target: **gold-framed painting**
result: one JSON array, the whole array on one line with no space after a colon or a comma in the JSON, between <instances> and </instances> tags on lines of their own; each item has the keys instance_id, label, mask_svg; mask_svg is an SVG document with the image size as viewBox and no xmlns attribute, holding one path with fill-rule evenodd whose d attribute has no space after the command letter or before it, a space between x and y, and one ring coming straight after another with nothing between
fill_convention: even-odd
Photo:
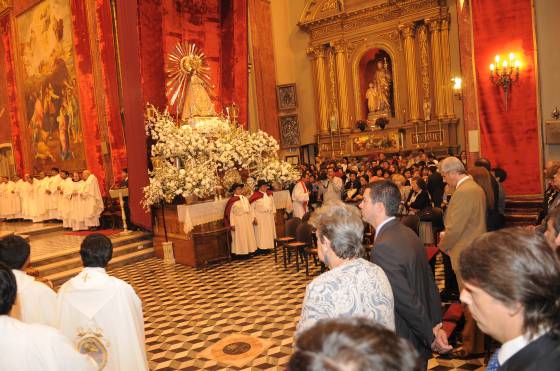
<instances>
[{"instance_id":1,"label":"gold-framed painting","mask_svg":"<svg viewBox=\"0 0 560 371\"><path fill-rule=\"evenodd\" d=\"M70 0L42 0L16 17L16 40L19 68L19 80L18 84L24 119L23 132L28 135L27 148L31 169L38 171L54 166L69 168L84 168L86 164L83 135L83 125L80 112L79 91L77 77Z\"/></svg>"},{"instance_id":2,"label":"gold-framed painting","mask_svg":"<svg viewBox=\"0 0 560 371\"><path fill-rule=\"evenodd\" d=\"M291 110L297 108L297 103L296 84L285 84L283 85L279 85L276 87L277 93L277 98L278 106L279 110Z\"/></svg>"},{"instance_id":3,"label":"gold-framed painting","mask_svg":"<svg viewBox=\"0 0 560 371\"><path fill-rule=\"evenodd\" d=\"M288 148L299 147L300 143L298 118L296 114L291 115L285 115L279 117L279 124L281 140L281 144L282 148Z\"/></svg>"}]
</instances>

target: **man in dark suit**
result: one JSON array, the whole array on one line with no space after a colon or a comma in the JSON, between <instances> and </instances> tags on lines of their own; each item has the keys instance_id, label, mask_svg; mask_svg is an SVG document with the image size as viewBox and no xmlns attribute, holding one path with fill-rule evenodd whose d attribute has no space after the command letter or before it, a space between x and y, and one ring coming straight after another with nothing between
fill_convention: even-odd
<instances>
[{"instance_id":1,"label":"man in dark suit","mask_svg":"<svg viewBox=\"0 0 560 371\"><path fill-rule=\"evenodd\" d=\"M437 171L437 167L434 165L428 167L429 174L427 184L427 188L430 195L433 203L435 207L442 207L444 189L445 185L444 184L443 178L439 172Z\"/></svg>"},{"instance_id":2,"label":"man in dark suit","mask_svg":"<svg viewBox=\"0 0 560 371\"><path fill-rule=\"evenodd\" d=\"M418 236L409 228L400 223L396 216L401 200L400 191L394 183L386 180L381 180L370 184L364 193L364 197L360 205L362 213L362 218L376 229L374 244L370 259L384 270L392 287L395 304L395 316L396 334L410 341L416 348L423 359L425 367L433 350L442 353L451 350L445 333L441 327L442 316L440 299L433 275L427 261L423 245Z\"/></svg>"},{"instance_id":3,"label":"man in dark suit","mask_svg":"<svg viewBox=\"0 0 560 371\"><path fill-rule=\"evenodd\" d=\"M499 371L527 370L558 370L560 366L560 289L560 261L554 250L550 248L543 236L522 228L509 228L485 234L474 241L469 248L463 251L459 259L460 270L464 281L464 288L461 294L461 301L467 304L480 329L503 344L497 354Z\"/></svg>"},{"instance_id":4,"label":"man in dark suit","mask_svg":"<svg viewBox=\"0 0 560 371\"><path fill-rule=\"evenodd\" d=\"M505 217L499 213L499 196L500 194L499 189L500 187L498 182L494 176L490 176L491 183L494 196L494 207L489 212L490 214L488 220L494 220L492 228L488 226L488 231L499 229L503 227L503 221ZM475 163L475 167L482 167L486 169L492 175L492 170L490 161L485 158L479 158Z\"/></svg>"}]
</instances>

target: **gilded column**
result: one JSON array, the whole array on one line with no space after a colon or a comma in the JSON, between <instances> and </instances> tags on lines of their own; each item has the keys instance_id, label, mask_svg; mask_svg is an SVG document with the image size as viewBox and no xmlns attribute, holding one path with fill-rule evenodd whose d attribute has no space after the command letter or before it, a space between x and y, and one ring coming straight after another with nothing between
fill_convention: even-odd
<instances>
[{"instance_id":1,"label":"gilded column","mask_svg":"<svg viewBox=\"0 0 560 371\"><path fill-rule=\"evenodd\" d=\"M444 104L444 112L446 117L454 117L451 80L450 71L450 63L449 40L449 20L447 17L441 20L441 25L440 29L441 35L442 71L442 92Z\"/></svg>"},{"instance_id":2,"label":"gilded column","mask_svg":"<svg viewBox=\"0 0 560 371\"><path fill-rule=\"evenodd\" d=\"M328 106L326 78L325 57L325 50L323 46L308 48L308 53L312 56L314 64L315 78L319 120L317 124L317 130L323 133L328 133Z\"/></svg>"},{"instance_id":3,"label":"gilded column","mask_svg":"<svg viewBox=\"0 0 560 371\"><path fill-rule=\"evenodd\" d=\"M432 64L433 71L434 89L435 114L437 118L443 118L445 115L445 111L443 95L442 70L441 48L440 29L440 23L439 19L430 19L426 21L429 27L431 40Z\"/></svg>"},{"instance_id":4,"label":"gilded column","mask_svg":"<svg viewBox=\"0 0 560 371\"><path fill-rule=\"evenodd\" d=\"M431 117L431 104L430 87L429 66L428 43L427 28L425 24L418 25L417 34L420 51L421 73L423 97L423 102L422 107L423 117L425 121L429 121Z\"/></svg>"},{"instance_id":5,"label":"gilded column","mask_svg":"<svg viewBox=\"0 0 560 371\"><path fill-rule=\"evenodd\" d=\"M406 62L407 87L408 89L409 113L409 120L414 121L418 121L420 117L419 112L418 92L417 85L417 73L414 42L414 24L410 23L405 25L400 25L399 28L403 36Z\"/></svg>"},{"instance_id":6,"label":"gilded column","mask_svg":"<svg viewBox=\"0 0 560 371\"><path fill-rule=\"evenodd\" d=\"M346 56L346 46L342 40L334 44L336 67L337 84L339 103L339 116L341 121L340 125L343 132L347 132L350 131L352 126L350 121L348 84Z\"/></svg>"}]
</instances>

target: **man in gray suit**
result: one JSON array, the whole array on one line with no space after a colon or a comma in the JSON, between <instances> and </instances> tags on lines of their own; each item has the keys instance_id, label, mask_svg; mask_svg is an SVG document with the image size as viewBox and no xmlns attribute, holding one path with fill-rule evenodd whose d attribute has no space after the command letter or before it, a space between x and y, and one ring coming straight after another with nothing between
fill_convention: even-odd
<instances>
[{"instance_id":1,"label":"man in gray suit","mask_svg":"<svg viewBox=\"0 0 560 371\"><path fill-rule=\"evenodd\" d=\"M442 327L441 301L439 295L431 269L428 264L423 245L418 236L409 228L400 223L396 216L401 200L401 195L397 186L392 182L385 180L379 180L369 185L364 192L364 197L360 205L362 213L362 218L376 229L375 239L370 259L384 270L388 278L393 291L395 306L395 325L397 334L411 342L422 357L425 368L433 350L442 353L450 351L452 347L447 343L447 336Z\"/></svg>"},{"instance_id":2,"label":"man in gray suit","mask_svg":"<svg viewBox=\"0 0 560 371\"><path fill-rule=\"evenodd\" d=\"M486 196L483 190L471 177L466 174L466 170L462 162L457 157L448 157L439 163L440 172L448 185L455 188L444 217L445 230L441 234L441 240L438 246L442 252L449 255L453 271L455 272L460 292L465 288L459 268L459 257L462 251L467 248L478 237L486 232ZM466 323L463 332L463 347L456 352L457 357L480 353L484 350L484 343L483 334L477 329L474 321L469 311L465 310Z\"/></svg>"}]
</instances>

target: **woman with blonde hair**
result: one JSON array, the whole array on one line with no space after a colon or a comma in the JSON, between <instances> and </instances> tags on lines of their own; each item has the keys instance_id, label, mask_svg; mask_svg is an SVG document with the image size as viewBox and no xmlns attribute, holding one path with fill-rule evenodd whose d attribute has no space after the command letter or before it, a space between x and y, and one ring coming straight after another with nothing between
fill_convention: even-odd
<instances>
[{"instance_id":1,"label":"woman with blonde hair","mask_svg":"<svg viewBox=\"0 0 560 371\"><path fill-rule=\"evenodd\" d=\"M487 231L494 231L500 229L501 225L501 216L499 212L495 207L495 197L494 192L492 187L491 176L490 172L484 167L474 166L469 172L473 179L483 190L486 196L487 215L486 219L487 225Z\"/></svg>"}]
</instances>

